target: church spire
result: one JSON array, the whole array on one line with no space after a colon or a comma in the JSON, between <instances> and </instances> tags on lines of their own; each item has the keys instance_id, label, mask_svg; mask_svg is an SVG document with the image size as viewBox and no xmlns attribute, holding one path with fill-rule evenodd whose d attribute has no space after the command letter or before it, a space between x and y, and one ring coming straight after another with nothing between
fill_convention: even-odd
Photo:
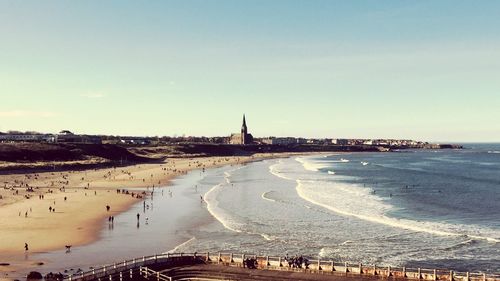
<instances>
[{"instance_id":1,"label":"church spire","mask_svg":"<svg viewBox=\"0 0 500 281\"><path fill-rule=\"evenodd\" d=\"M243 120L241 130L241 142L243 145L247 144L249 140L248 139L248 132L246 122L245 113L243 116Z\"/></svg>"},{"instance_id":2,"label":"church spire","mask_svg":"<svg viewBox=\"0 0 500 281\"><path fill-rule=\"evenodd\" d=\"M243 120L241 129L241 133L246 135L247 133L247 128L245 114L243 116Z\"/></svg>"}]
</instances>

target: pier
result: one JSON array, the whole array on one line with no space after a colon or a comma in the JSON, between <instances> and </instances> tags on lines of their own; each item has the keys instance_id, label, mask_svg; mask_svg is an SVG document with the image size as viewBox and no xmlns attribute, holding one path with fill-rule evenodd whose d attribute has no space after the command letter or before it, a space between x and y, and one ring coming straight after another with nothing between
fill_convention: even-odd
<instances>
[{"instance_id":1,"label":"pier","mask_svg":"<svg viewBox=\"0 0 500 281\"><path fill-rule=\"evenodd\" d=\"M297 268L289 267L288 262L282 257L227 253L166 253L158 255L146 256L123 261L65 277L64 281L118 281L141 280L171 281L176 280L335 280L339 281L352 280L374 280L384 278L406 280L459 281L500 281L500 274L490 274L467 272L456 272L452 270L397 267L356 264L344 262L336 262L332 260L309 260L308 267ZM250 269L245 267L243 262L248 258L256 261L256 269Z\"/></svg>"}]
</instances>

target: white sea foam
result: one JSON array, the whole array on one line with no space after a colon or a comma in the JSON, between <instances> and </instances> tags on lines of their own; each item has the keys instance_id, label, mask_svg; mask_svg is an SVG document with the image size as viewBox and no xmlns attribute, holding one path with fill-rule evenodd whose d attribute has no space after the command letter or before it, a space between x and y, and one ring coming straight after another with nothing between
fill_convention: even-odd
<instances>
[{"instance_id":1,"label":"white sea foam","mask_svg":"<svg viewBox=\"0 0 500 281\"><path fill-rule=\"evenodd\" d=\"M303 163L302 164L306 170L313 171L318 171L321 169L326 168L331 166L331 161L307 161L306 158L299 157L295 159L295 160L301 163Z\"/></svg>"},{"instance_id":2,"label":"white sea foam","mask_svg":"<svg viewBox=\"0 0 500 281\"><path fill-rule=\"evenodd\" d=\"M219 207L219 201L217 201L217 197L222 190L224 185L222 184L218 184L213 187L204 195L204 199L207 204L207 208L211 215L215 218L226 228L232 231L237 232L241 232L241 227L242 229L243 224L239 223L233 219L226 211Z\"/></svg>"},{"instance_id":3,"label":"white sea foam","mask_svg":"<svg viewBox=\"0 0 500 281\"><path fill-rule=\"evenodd\" d=\"M297 180L297 184L296 188L298 195L307 201L343 215L355 217L363 220L418 232L422 232L444 236L462 236L466 235L471 238L484 240L497 243L500 242L498 231L482 229L479 233L477 228L472 227L465 225L455 225L444 223L417 221L406 219L400 219L386 216L385 213L394 207L373 195L369 195L369 189L349 185L311 181Z\"/></svg>"},{"instance_id":4,"label":"white sea foam","mask_svg":"<svg viewBox=\"0 0 500 281\"><path fill-rule=\"evenodd\" d=\"M284 173L277 168L283 163L282 160L279 160L278 163L275 164L270 166L269 169L270 172L274 175L280 178L287 180L295 180L291 177L288 177L286 173Z\"/></svg>"},{"instance_id":5,"label":"white sea foam","mask_svg":"<svg viewBox=\"0 0 500 281\"><path fill-rule=\"evenodd\" d=\"M204 195L204 200L207 205L207 209L211 215L221 223L228 230L240 233L244 232L245 233L254 235L258 235L266 240L270 241L276 239L272 236L264 233L262 233L247 231L246 224L239 221L236 217L225 210L219 206L219 202L217 198L222 191L223 193L224 186L231 183L230 179L231 173L244 167L245 166L239 166L239 167L230 171L224 172L224 177L225 183L221 183L214 186Z\"/></svg>"},{"instance_id":6,"label":"white sea foam","mask_svg":"<svg viewBox=\"0 0 500 281\"><path fill-rule=\"evenodd\" d=\"M175 253L179 252L181 248L196 240L196 239L197 238L193 237L188 240L176 246L176 247L169 251L163 253L163 254L170 253Z\"/></svg>"},{"instance_id":7,"label":"white sea foam","mask_svg":"<svg viewBox=\"0 0 500 281\"><path fill-rule=\"evenodd\" d=\"M265 200L273 202L275 202L277 201L273 199L266 196L270 193L274 191L268 191L263 193L262 193L261 197Z\"/></svg>"},{"instance_id":8,"label":"white sea foam","mask_svg":"<svg viewBox=\"0 0 500 281\"><path fill-rule=\"evenodd\" d=\"M328 174L333 175L336 173L332 170L330 170L329 169Z\"/></svg>"},{"instance_id":9,"label":"white sea foam","mask_svg":"<svg viewBox=\"0 0 500 281\"><path fill-rule=\"evenodd\" d=\"M493 154L500 154L500 151L489 151L486 153Z\"/></svg>"},{"instance_id":10,"label":"white sea foam","mask_svg":"<svg viewBox=\"0 0 500 281\"><path fill-rule=\"evenodd\" d=\"M444 236L462 236L467 235L468 238L485 240L496 243L500 242L500 231L483 227L469 225L442 223L394 218L386 215L388 211L394 210L394 206L388 203L388 201L374 194L372 189L352 184L348 184L332 181L332 177L328 177L326 174L317 173L319 167L332 167L324 161L319 161L311 157L300 157L295 160L302 164L305 169L302 173L295 171L286 172L291 167L283 167L283 165L277 164L271 170L272 173L284 179L293 180L297 181L296 191L300 197L309 202L327 209L342 215L355 217L363 220L398 228Z\"/></svg>"},{"instance_id":11,"label":"white sea foam","mask_svg":"<svg viewBox=\"0 0 500 281\"><path fill-rule=\"evenodd\" d=\"M207 209L211 215L215 218L226 228L232 231L237 232L242 232L242 228L244 225L235 220L230 214L223 209L219 207L219 202L216 197L221 193L225 185L224 183L220 183L220 184L213 186L209 191L204 194L204 200L207 205ZM231 183L230 179L231 173L242 168L244 166L240 166L235 169L228 171L224 172L224 179L227 184Z\"/></svg>"}]
</instances>

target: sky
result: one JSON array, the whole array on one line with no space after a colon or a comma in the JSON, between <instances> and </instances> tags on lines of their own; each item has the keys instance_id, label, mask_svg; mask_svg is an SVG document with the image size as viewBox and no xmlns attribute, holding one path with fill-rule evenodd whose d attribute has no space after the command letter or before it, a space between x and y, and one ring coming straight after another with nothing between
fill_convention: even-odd
<instances>
[{"instance_id":1,"label":"sky","mask_svg":"<svg viewBox=\"0 0 500 281\"><path fill-rule=\"evenodd\" d=\"M401 138L427 141L482 142L500 142L500 1L421 0L407 1L360 0L356 1L279 0L121 1L34 1L0 0L0 131L17 130L55 133L67 129L76 133L149 136L224 136L240 130L242 116L245 112L250 133L257 137L272 136L289 136L343 138Z\"/></svg>"}]
</instances>

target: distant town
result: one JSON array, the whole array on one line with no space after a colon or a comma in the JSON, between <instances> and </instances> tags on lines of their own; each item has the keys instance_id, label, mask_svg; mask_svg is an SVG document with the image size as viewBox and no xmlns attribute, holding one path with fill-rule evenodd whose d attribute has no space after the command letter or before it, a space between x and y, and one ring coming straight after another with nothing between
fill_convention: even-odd
<instances>
[{"instance_id":1,"label":"distant town","mask_svg":"<svg viewBox=\"0 0 500 281\"><path fill-rule=\"evenodd\" d=\"M404 149L413 148L426 148L430 149L449 148L457 148L458 146L447 144L438 144L406 139L365 139L343 138L313 138L291 137L280 137L274 136L255 138L249 133L246 123L246 118L244 115L241 131L227 136L210 137L198 136L133 136L95 135L82 134L78 134L68 130L62 130L57 134L53 134L34 132L9 131L4 133L0 131L0 143L11 143L22 142L27 143L31 142L36 143L66 143L89 144L114 144L134 146L153 146L179 144L218 144L241 145L249 146L254 145L289 146L303 145L326 146L336 147L345 146L365 146L378 147L380 150L392 148L400 148Z\"/></svg>"}]
</instances>

